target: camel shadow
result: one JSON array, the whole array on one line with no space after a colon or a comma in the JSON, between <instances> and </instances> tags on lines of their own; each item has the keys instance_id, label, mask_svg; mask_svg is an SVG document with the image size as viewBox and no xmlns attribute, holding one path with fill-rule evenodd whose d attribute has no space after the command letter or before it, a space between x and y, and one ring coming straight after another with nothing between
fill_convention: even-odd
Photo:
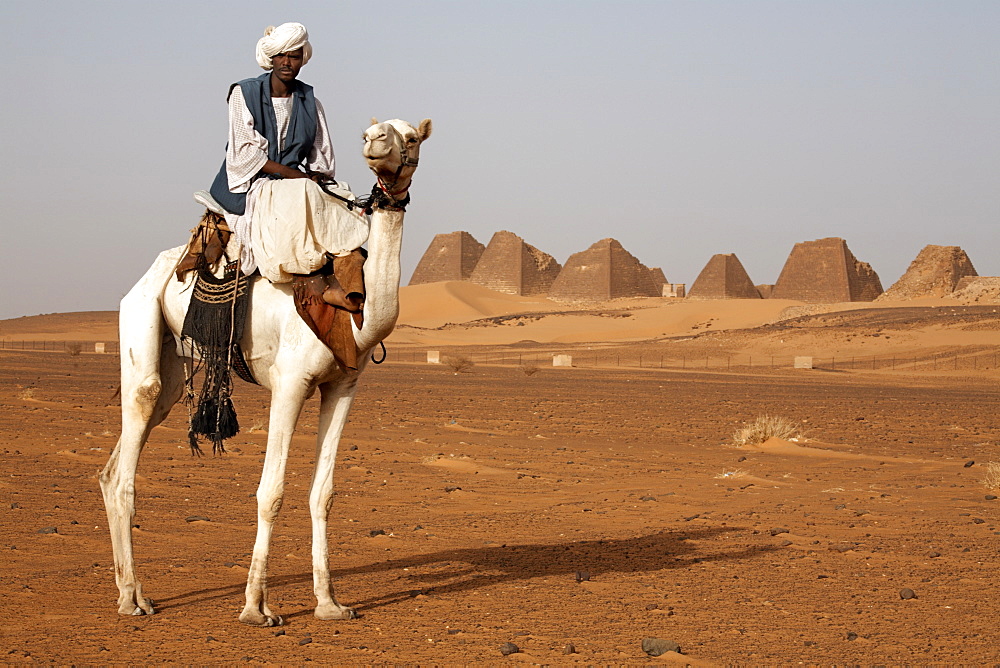
<instances>
[{"instance_id":1,"label":"camel shadow","mask_svg":"<svg viewBox=\"0 0 1000 668\"><path fill-rule=\"evenodd\" d=\"M741 529L734 527L702 527L683 530L664 531L648 535L619 539L603 539L568 542L459 548L387 560L373 564L330 570L332 581L350 576L395 573L399 578L413 582L412 586L396 586L394 591L379 596L347 603L360 612L394 604L422 594L445 595L492 586L497 584L550 576L596 578L603 574L648 572L684 567L700 562L751 559L781 548L774 546L754 546L712 551L689 542L707 540ZM245 583L188 592L157 601L156 607L161 610L188 606L213 599L234 596L242 591ZM268 586L270 590L312 581L311 572L269 577ZM282 615L287 619L311 613L311 608Z\"/></svg>"}]
</instances>

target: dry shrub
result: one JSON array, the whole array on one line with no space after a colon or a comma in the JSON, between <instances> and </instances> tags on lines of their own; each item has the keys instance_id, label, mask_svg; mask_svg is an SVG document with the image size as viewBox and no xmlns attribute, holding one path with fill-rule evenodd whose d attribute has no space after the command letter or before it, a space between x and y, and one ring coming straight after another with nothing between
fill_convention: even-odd
<instances>
[{"instance_id":1,"label":"dry shrub","mask_svg":"<svg viewBox=\"0 0 1000 668\"><path fill-rule=\"evenodd\" d=\"M460 355L443 356L442 363L453 371L455 374L467 372L474 366L474 362L470 358Z\"/></svg>"},{"instance_id":2,"label":"dry shrub","mask_svg":"<svg viewBox=\"0 0 1000 668\"><path fill-rule=\"evenodd\" d=\"M986 464L986 471L984 475L983 483L986 488L993 490L1000 489L1000 462L995 462L991 461Z\"/></svg>"},{"instance_id":3,"label":"dry shrub","mask_svg":"<svg viewBox=\"0 0 1000 668\"><path fill-rule=\"evenodd\" d=\"M540 367L534 364L524 364L519 367L522 372L525 375L529 377L540 371Z\"/></svg>"},{"instance_id":4,"label":"dry shrub","mask_svg":"<svg viewBox=\"0 0 1000 668\"><path fill-rule=\"evenodd\" d=\"M738 446L749 445L758 445L773 437L787 440L801 436L801 428L799 424L779 416L762 415L743 427L736 430L732 436L734 444Z\"/></svg>"},{"instance_id":5,"label":"dry shrub","mask_svg":"<svg viewBox=\"0 0 1000 668\"><path fill-rule=\"evenodd\" d=\"M79 356L83 349L83 345L78 342L66 343L66 349L67 353L71 356Z\"/></svg>"},{"instance_id":6,"label":"dry shrub","mask_svg":"<svg viewBox=\"0 0 1000 668\"><path fill-rule=\"evenodd\" d=\"M30 399L34 398L35 388L31 387L24 387L19 393L20 399Z\"/></svg>"}]
</instances>

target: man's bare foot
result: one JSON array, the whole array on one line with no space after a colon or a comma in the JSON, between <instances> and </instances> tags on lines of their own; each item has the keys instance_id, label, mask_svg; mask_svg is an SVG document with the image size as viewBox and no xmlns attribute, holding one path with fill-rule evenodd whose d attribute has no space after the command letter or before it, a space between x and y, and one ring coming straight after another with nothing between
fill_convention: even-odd
<instances>
[{"instance_id":1,"label":"man's bare foot","mask_svg":"<svg viewBox=\"0 0 1000 668\"><path fill-rule=\"evenodd\" d=\"M356 310L356 305L349 301L345 292L339 285L333 286L328 286L322 296L324 302L334 306L340 307L350 311Z\"/></svg>"}]
</instances>

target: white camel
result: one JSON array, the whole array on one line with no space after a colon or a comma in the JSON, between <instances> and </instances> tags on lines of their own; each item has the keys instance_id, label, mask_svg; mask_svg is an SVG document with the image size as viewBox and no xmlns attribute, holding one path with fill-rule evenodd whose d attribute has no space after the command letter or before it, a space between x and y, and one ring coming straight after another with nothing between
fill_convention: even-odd
<instances>
[{"instance_id":1,"label":"white camel","mask_svg":"<svg viewBox=\"0 0 1000 668\"><path fill-rule=\"evenodd\" d=\"M282 503L285 471L292 434L305 400L319 388L321 401L315 469L309 497L312 526L312 562L318 619L347 619L356 616L352 609L337 603L329 577L327 523L333 496L333 473L338 445L357 387L358 376L374 347L391 333L397 320L403 211L384 203L372 213L364 282L366 291L363 326L351 325L359 354L358 372L341 372L332 353L313 333L296 313L290 285L259 280L254 283L251 310L241 344L255 378L271 392L269 428L263 471L257 491L258 525L240 622L269 627L283 621L267 606L267 561L273 525ZM153 604L145 596L135 568L131 532L135 511L135 474L140 453L153 427L162 422L183 393L185 361L178 355L175 340L181 331L191 292L172 276L184 247L163 252L121 303L120 326L122 434L100 478L112 540L120 615L153 614ZM431 121L426 119L416 128L401 120L379 123L372 118L373 125L365 131L363 155L392 203L405 200L421 145L431 135Z\"/></svg>"}]
</instances>

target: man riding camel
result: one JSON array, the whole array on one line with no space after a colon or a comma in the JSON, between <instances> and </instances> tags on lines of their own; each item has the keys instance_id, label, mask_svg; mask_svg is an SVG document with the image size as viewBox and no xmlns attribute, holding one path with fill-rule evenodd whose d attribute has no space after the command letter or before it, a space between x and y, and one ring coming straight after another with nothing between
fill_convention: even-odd
<instances>
[{"instance_id":1,"label":"man riding camel","mask_svg":"<svg viewBox=\"0 0 1000 668\"><path fill-rule=\"evenodd\" d=\"M291 282L295 276L315 273L327 264L331 256L343 256L360 247L368 239L368 219L326 194L316 181L334 182L335 158L323 106L313 93L313 88L297 79L301 68L311 59L312 49L306 28L300 23L288 23L266 29L256 48L257 63L267 72L259 77L246 79L232 85L229 92L229 134L225 160L209 191L225 212L226 221L241 246L241 269L248 275L258 268L264 277L275 283ZM323 301L354 310L358 303L348 300L333 275L329 275Z\"/></svg>"}]
</instances>

